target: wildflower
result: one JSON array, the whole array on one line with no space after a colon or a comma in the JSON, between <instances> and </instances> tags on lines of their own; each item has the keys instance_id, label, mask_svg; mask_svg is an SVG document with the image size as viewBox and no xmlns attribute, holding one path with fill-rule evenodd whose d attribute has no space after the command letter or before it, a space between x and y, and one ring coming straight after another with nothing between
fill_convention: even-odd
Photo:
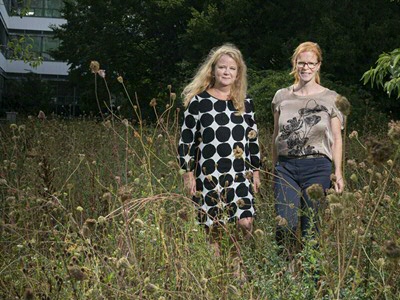
<instances>
[{"instance_id":1,"label":"wildflower","mask_svg":"<svg viewBox=\"0 0 400 300\"><path fill-rule=\"evenodd\" d=\"M377 259L377 265L381 268L383 268L385 264L385 259L384 258L381 258Z\"/></svg>"},{"instance_id":2,"label":"wildflower","mask_svg":"<svg viewBox=\"0 0 400 300\"><path fill-rule=\"evenodd\" d=\"M243 154L243 149L238 146L236 146L236 147L233 151L234 157L237 159L241 158Z\"/></svg>"},{"instance_id":3,"label":"wildflower","mask_svg":"<svg viewBox=\"0 0 400 300\"><path fill-rule=\"evenodd\" d=\"M118 82L122 84L123 82L123 77L122 76L118 76L117 79Z\"/></svg>"},{"instance_id":4,"label":"wildflower","mask_svg":"<svg viewBox=\"0 0 400 300\"><path fill-rule=\"evenodd\" d=\"M400 178L397 177L392 180L400 187Z\"/></svg>"},{"instance_id":5,"label":"wildflower","mask_svg":"<svg viewBox=\"0 0 400 300\"><path fill-rule=\"evenodd\" d=\"M188 217L187 210L183 208L179 210L178 209L177 216L180 218L185 221L188 221L189 218Z\"/></svg>"},{"instance_id":6,"label":"wildflower","mask_svg":"<svg viewBox=\"0 0 400 300\"><path fill-rule=\"evenodd\" d=\"M393 152L393 148L390 144L386 143L384 143L373 138L369 138L366 142L367 149L368 153L368 157L370 161L376 164L379 164L385 162Z\"/></svg>"},{"instance_id":7,"label":"wildflower","mask_svg":"<svg viewBox=\"0 0 400 300\"><path fill-rule=\"evenodd\" d=\"M24 294L24 298L22 299L27 300L32 300L34 299L34 295L33 291L29 288L26 288Z\"/></svg>"},{"instance_id":8,"label":"wildflower","mask_svg":"<svg viewBox=\"0 0 400 300\"><path fill-rule=\"evenodd\" d=\"M346 161L348 162L347 163L349 167L353 168L357 168L357 164L355 160L354 159L350 159Z\"/></svg>"},{"instance_id":9,"label":"wildflower","mask_svg":"<svg viewBox=\"0 0 400 300\"><path fill-rule=\"evenodd\" d=\"M104 216L99 216L97 221L98 221L99 224L105 224L107 220L106 219Z\"/></svg>"},{"instance_id":10,"label":"wildflower","mask_svg":"<svg viewBox=\"0 0 400 300\"><path fill-rule=\"evenodd\" d=\"M10 164L10 169L12 170L16 170L17 168L17 167L16 163L12 162Z\"/></svg>"},{"instance_id":11,"label":"wildflower","mask_svg":"<svg viewBox=\"0 0 400 300\"><path fill-rule=\"evenodd\" d=\"M393 167L394 165L393 161L390 159L386 162L388 166Z\"/></svg>"},{"instance_id":12,"label":"wildflower","mask_svg":"<svg viewBox=\"0 0 400 300\"><path fill-rule=\"evenodd\" d=\"M321 185L319 184L314 184L312 185L306 189L306 191L309 197L314 200L319 200L323 198L325 196L324 191Z\"/></svg>"},{"instance_id":13,"label":"wildflower","mask_svg":"<svg viewBox=\"0 0 400 300\"><path fill-rule=\"evenodd\" d=\"M98 75L103 78L105 78L106 75L105 70L101 69L98 71Z\"/></svg>"},{"instance_id":14,"label":"wildflower","mask_svg":"<svg viewBox=\"0 0 400 300\"><path fill-rule=\"evenodd\" d=\"M392 121L388 124L389 128L388 135L391 140L396 144L400 144L400 121Z\"/></svg>"},{"instance_id":15,"label":"wildflower","mask_svg":"<svg viewBox=\"0 0 400 300\"><path fill-rule=\"evenodd\" d=\"M18 127L18 131L21 132L25 131L26 127L25 125L21 125Z\"/></svg>"},{"instance_id":16,"label":"wildflower","mask_svg":"<svg viewBox=\"0 0 400 300\"><path fill-rule=\"evenodd\" d=\"M227 290L234 295L240 295L239 291L236 286L232 285L231 283L229 286L228 284Z\"/></svg>"},{"instance_id":17,"label":"wildflower","mask_svg":"<svg viewBox=\"0 0 400 300\"><path fill-rule=\"evenodd\" d=\"M278 226L286 226L288 225L288 221L284 218L281 216L279 215L275 218L278 224Z\"/></svg>"},{"instance_id":18,"label":"wildflower","mask_svg":"<svg viewBox=\"0 0 400 300\"><path fill-rule=\"evenodd\" d=\"M343 209L343 205L340 203L331 203L329 206L330 210L332 215L336 218L340 217L341 213L342 215Z\"/></svg>"},{"instance_id":19,"label":"wildflower","mask_svg":"<svg viewBox=\"0 0 400 300\"><path fill-rule=\"evenodd\" d=\"M84 208L83 210L83 207L79 206L75 209L79 212L83 212Z\"/></svg>"},{"instance_id":20,"label":"wildflower","mask_svg":"<svg viewBox=\"0 0 400 300\"><path fill-rule=\"evenodd\" d=\"M400 247L395 243L397 242L389 240L387 241L386 241L384 246L383 248L383 252L390 258L396 259L400 258Z\"/></svg>"},{"instance_id":21,"label":"wildflower","mask_svg":"<svg viewBox=\"0 0 400 300\"><path fill-rule=\"evenodd\" d=\"M341 111L343 115L347 116L350 114L351 108L351 107L350 103L347 98L341 95L338 95L335 102L337 108Z\"/></svg>"},{"instance_id":22,"label":"wildflower","mask_svg":"<svg viewBox=\"0 0 400 300\"><path fill-rule=\"evenodd\" d=\"M170 96L171 100L174 101L176 100L176 93L171 93Z\"/></svg>"},{"instance_id":23,"label":"wildflower","mask_svg":"<svg viewBox=\"0 0 400 300\"><path fill-rule=\"evenodd\" d=\"M264 233L261 229L257 229L254 231L254 235L259 238L261 238L264 234Z\"/></svg>"},{"instance_id":24,"label":"wildflower","mask_svg":"<svg viewBox=\"0 0 400 300\"><path fill-rule=\"evenodd\" d=\"M87 275L85 273L85 269L79 267L79 266L73 265L75 266L68 266L69 275L76 280L81 281L85 280L87 277Z\"/></svg>"},{"instance_id":25,"label":"wildflower","mask_svg":"<svg viewBox=\"0 0 400 300\"><path fill-rule=\"evenodd\" d=\"M104 200L109 201L112 199L112 194L109 192L107 192L103 194L102 197Z\"/></svg>"},{"instance_id":26,"label":"wildflower","mask_svg":"<svg viewBox=\"0 0 400 300\"><path fill-rule=\"evenodd\" d=\"M248 138L251 140L256 138L257 136L257 132L254 130L250 130L248 134Z\"/></svg>"},{"instance_id":27,"label":"wildflower","mask_svg":"<svg viewBox=\"0 0 400 300\"><path fill-rule=\"evenodd\" d=\"M145 224L141 219L137 218L133 220L134 224L138 225L140 227L144 227Z\"/></svg>"},{"instance_id":28,"label":"wildflower","mask_svg":"<svg viewBox=\"0 0 400 300\"><path fill-rule=\"evenodd\" d=\"M157 104L157 102L155 98L154 98L150 101L149 105L152 107L155 107Z\"/></svg>"},{"instance_id":29,"label":"wildflower","mask_svg":"<svg viewBox=\"0 0 400 300\"><path fill-rule=\"evenodd\" d=\"M350 180L354 182L358 182L358 176L354 173L350 176Z\"/></svg>"},{"instance_id":30,"label":"wildflower","mask_svg":"<svg viewBox=\"0 0 400 300\"><path fill-rule=\"evenodd\" d=\"M10 129L13 130L19 129L18 128L18 126L14 123L13 123L10 125Z\"/></svg>"},{"instance_id":31,"label":"wildflower","mask_svg":"<svg viewBox=\"0 0 400 300\"><path fill-rule=\"evenodd\" d=\"M204 277L202 277L200 281L200 283L204 286L208 283L208 279Z\"/></svg>"},{"instance_id":32,"label":"wildflower","mask_svg":"<svg viewBox=\"0 0 400 300\"><path fill-rule=\"evenodd\" d=\"M350 139L355 139L353 138L357 139L358 137L358 132L356 131L352 131L349 136Z\"/></svg>"},{"instance_id":33,"label":"wildflower","mask_svg":"<svg viewBox=\"0 0 400 300\"><path fill-rule=\"evenodd\" d=\"M123 119L122 122L123 125L127 127L129 127L129 121L127 119Z\"/></svg>"},{"instance_id":34,"label":"wildflower","mask_svg":"<svg viewBox=\"0 0 400 300\"><path fill-rule=\"evenodd\" d=\"M90 69L92 73L96 74L100 69L100 65L99 62L95 61L91 61L90 65Z\"/></svg>"},{"instance_id":35,"label":"wildflower","mask_svg":"<svg viewBox=\"0 0 400 300\"><path fill-rule=\"evenodd\" d=\"M170 92L172 88L172 85L167 85L167 88Z\"/></svg>"},{"instance_id":36,"label":"wildflower","mask_svg":"<svg viewBox=\"0 0 400 300\"><path fill-rule=\"evenodd\" d=\"M130 266L130 264L127 258L127 257L124 256L118 260L117 263L117 267L118 269L122 269L129 268Z\"/></svg>"},{"instance_id":37,"label":"wildflower","mask_svg":"<svg viewBox=\"0 0 400 300\"><path fill-rule=\"evenodd\" d=\"M111 121L110 120L106 120L103 124L106 128L111 128L112 126Z\"/></svg>"},{"instance_id":38,"label":"wildflower","mask_svg":"<svg viewBox=\"0 0 400 300\"><path fill-rule=\"evenodd\" d=\"M237 200L237 204L239 208L241 208L245 206L245 201L241 198Z\"/></svg>"},{"instance_id":39,"label":"wildflower","mask_svg":"<svg viewBox=\"0 0 400 300\"><path fill-rule=\"evenodd\" d=\"M160 288L156 285L151 283L149 283L146 285L146 289L147 291L152 293L158 290Z\"/></svg>"},{"instance_id":40,"label":"wildflower","mask_svg":"<svg viewBox=\"0 0 400 300\"><path fill-rule=\"evenodd\" d=\"M85 222L85 223L88 227L89 229L93 229L95 227L96 223L97 223L95 219L87 219Z\"/></svg>"}]
</instances>

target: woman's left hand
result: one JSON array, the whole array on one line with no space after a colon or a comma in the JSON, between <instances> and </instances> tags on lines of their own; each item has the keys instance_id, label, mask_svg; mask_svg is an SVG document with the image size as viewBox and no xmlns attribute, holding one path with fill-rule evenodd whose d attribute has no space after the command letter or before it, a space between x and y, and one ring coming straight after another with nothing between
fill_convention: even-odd
<instances>
[{"instance_id":1,"label":"woman's left hand","mask_svg":"<svg viewBox=\"0 0 400 300\"><path fill-rule=\"evenodd\" d=\"M334 186L336 193L342 193L344 189L345 183L344 185L344 180L341 174L340 176L336 176L336 179L334 183Z\"/></svg>"},{"instance_id":2,"label":"woman's left hand","mask_svg":"<svg viewBox=\"0 0 400 300\"><path fill-rule=\"evenodd\" d=\"M253 184L254 192L257 193L258 193L260 185L261 185L260 176L260 172L258 171L253 171Z\"/></svg>"}]
</instances>

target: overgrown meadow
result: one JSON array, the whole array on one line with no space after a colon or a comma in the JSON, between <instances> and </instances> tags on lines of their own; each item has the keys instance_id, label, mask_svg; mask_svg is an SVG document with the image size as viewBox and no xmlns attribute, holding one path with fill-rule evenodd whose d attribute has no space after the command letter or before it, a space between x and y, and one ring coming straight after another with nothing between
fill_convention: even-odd
<instances>
[{"instance_id":1,"label":"overgrown meadow","mask_svg":"<svg viewBox=\"0 0 400 300\"><path fill-rule=\"evenodd\" d=\"M0 194L1 198L0 299L398 299L400 292L400 169L398 163L400 136L400 122L390 122L387 131L378 136L360 136L355 132L344 131L346 191L341 196L329 191L326 198L316 191L309 191L320 204L320 236L305 242L294 262L294 269L289 269L289 264L279 253L274 237L275 224L286 220L276 219L271 188L270 128L261 128L259 136L263 151L263 185L257 197L257 217L252 239L237 238L235 224L221 228L222 257L214 257L205 233L195 222L196 215L191 199L185 194L176 156L176 147L179 134L179 110L175 106L176 97L169 88L168 104L161 108L154 99L150 104L157 118L156 124L146 125L142 118L138 100L129 98L134 118L126 119L115 110L97 119L85 118L66 120L42 115L18 120L18 124L1 124ZM117 78L124 90L123 78Z\"/></svg>"}]
</instances>

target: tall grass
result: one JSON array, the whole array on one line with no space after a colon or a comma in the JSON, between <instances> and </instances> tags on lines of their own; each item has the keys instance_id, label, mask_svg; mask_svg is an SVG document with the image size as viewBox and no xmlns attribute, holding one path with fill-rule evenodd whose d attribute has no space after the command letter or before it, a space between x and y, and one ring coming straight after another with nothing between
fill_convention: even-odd
<instances>
[{"instance_id":1,"label":"tall grass","mask_svg":"<svg viewBox=\"0 0 400 300\"><path fill-rule=\"evenodd\" d=\"M400 292L400 208L398 154L399 123L391 123L390 136L360 137L354 132L346 140L346 191L340 195L330 192L326 199L320 199L320 235L313 240L303 241L303 248L295 258L295 271L290 271L274 240L275 214L269 173L270 133L261 129L260 137L264 152L263 186L257 197L257 216L253 239L236 243L234 225L227 226L221 236L223 248L222 257L213 257L205 232L195 222L195 211L190 198L183 193L183 185L176 160L176 146L179 130L175 96L168 87L167 107L160 108L154 100L150 101L159 122L145 126L136 98L130 100L136 117L130 121L115 113L112 118L99 121L84 118L73 120L28 118L19 124L2 124L1 129L0 193L1 201L0 299L398 299ZM238 278L238 271L247 276Z\"/></svg>"}]
</instances>

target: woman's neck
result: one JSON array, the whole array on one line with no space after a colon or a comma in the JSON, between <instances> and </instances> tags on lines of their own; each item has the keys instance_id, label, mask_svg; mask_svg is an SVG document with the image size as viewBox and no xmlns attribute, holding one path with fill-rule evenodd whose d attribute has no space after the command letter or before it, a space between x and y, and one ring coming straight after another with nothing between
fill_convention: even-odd
<instances>
[{"instance_id":1,"label":"woman's neck","mask_svg":"<svg viewBox=\"0 0 400 300\"><path fill-rule=\"evenodd\" d=\"M297 95L304 96L312 95L318 93L322 92L325 88L323 87L319 84L314 81L315 82L308 82L306 83L300 82L294 85L293 86L293 93Z\"/></svg>"},{"instance_id":2,"label":"woman's neck","mask_svg":"<svg viewBox=\"0 0 400 300\"><path fill-rule=\"evenodd\" d=\"M225 87L221 87L213 86L207 90L207 92L218 99L227 100L229 99L230 93L231 90L229 86Z\"/></svg>"}]
</instances>

